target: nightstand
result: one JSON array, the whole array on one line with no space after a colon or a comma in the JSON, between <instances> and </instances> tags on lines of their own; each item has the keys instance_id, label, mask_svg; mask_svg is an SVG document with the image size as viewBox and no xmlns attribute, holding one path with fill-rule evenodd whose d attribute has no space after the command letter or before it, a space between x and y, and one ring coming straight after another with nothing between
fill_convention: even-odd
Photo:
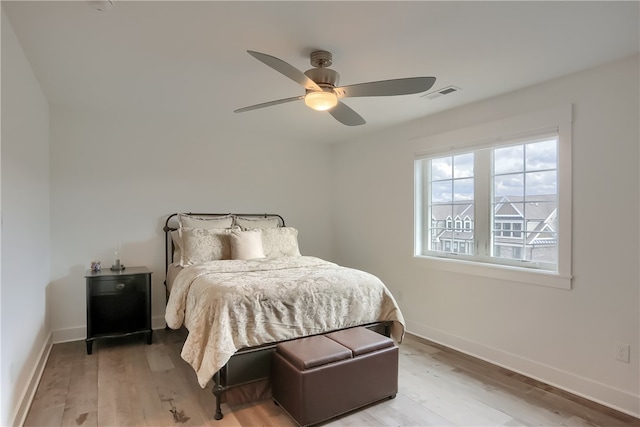
<instances>
[{"instance_id":1,"label":"nightstand","mask_svg":"<svg viewBox=\"0 0 640 427\"><path fill-rule=\"evenodd\" d=\"M120 271L112 271L108 269L95 272L90 270L86 272L86 298L87 320L87 333L86 344L87 354L91 354L93 341L98 339L118 337L135 334L147 334L147 344L152 344L151 313L151 271L145 267L129 267Z\"/></svg>"}]
</instances>

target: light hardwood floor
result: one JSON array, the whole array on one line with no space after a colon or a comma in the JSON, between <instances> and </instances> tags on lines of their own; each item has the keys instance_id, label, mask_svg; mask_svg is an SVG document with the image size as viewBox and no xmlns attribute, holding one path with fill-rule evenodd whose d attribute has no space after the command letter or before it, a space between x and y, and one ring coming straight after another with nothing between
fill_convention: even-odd
<instances>
[{"instance_id":1,"label":"light hardwood floor","mask_svg":"<svg viewBox=\"0 0 640 427\"><path fill-rule=\"evenodd\" d=\"M148 346L141 336L95 341L93 355L86 355L84 341L54 345L24 426L281 426L295 426L294 422L269 399L245 404L223 404L224 419L214 421L215 406L211 388L201 389L192 370L179 356L186 331L154 330L153 344ZM329 422L326 426L600 426L605 427L640 426L640 420L558 390L498 367L451 350L409 336L400 347L399 393L395 399L383 401Z\"/></svg>"}]
</instances>

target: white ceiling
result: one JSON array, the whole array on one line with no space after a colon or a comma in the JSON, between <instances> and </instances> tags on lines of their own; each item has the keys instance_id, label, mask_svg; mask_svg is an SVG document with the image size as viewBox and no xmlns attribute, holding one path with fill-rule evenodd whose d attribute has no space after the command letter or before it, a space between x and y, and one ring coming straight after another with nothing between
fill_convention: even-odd
<instances>
[{"instance_id":1,"label":"white ceiling","mask_svg":"<svg viewBox=\"0 0 640 427\"><path fill-rule=\"evenodd\" d=\"M330 1L308 2L225 2L207 1L139 2L115 0L112 9L100 13L85 1L57 2L2 1L2 5L29 59L50 104L148 114L186 115L206 120L222 132L252 131L281 138L329 142L343 141L453 107L480 100L638 53L639 49L639 2L344 2ZM366 119L367 125L349 128L335 121L328 113L312 111L300 101L237 114L233 110L244 106L304 94L303 88L245 53L249 49L279 57L303 71L310 68L308 54L317 48L333 52L333 68L340 73L342 85L404 77L437 76L433 91L453 84L463 90L431 101L419 95L348 99L344 101Z\"/></svg>"}]
</instances>

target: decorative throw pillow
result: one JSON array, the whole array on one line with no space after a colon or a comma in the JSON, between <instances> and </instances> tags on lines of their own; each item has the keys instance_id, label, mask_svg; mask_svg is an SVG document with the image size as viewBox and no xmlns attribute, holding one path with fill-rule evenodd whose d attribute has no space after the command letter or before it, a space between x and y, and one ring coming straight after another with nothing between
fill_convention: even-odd
<instances>
[{"instance_id":1,"label":"decorative throw pillow","mask_svg":"<svg viewBox=\"0 0 640 427\"><path fill-rule=\"evenodd\" d=\"M273 258L296 256L301 256L298 243L298 230L291 227L280 227L276 228L268 228L262 229L262 239L264 252L266 257Z\"/></svg>"},{"instance_id":2,"label":"decorative throw pillow","mask_svg":"<svg viewBox=\"0 0 640 427\"><path fill-rule=\"evenodd\" d=\"M173 262L180 262L182 250L181 249L182 244L181 243L181 239L178 230L174 230L170 232L173 244Z\"/></svg>"},{"instance_id":3,"label":"decorative throw pillow","mask_svg":"<svg viewBox=\"0 0 640 427\"><path fill-rule=\"evenodd\" d=\"M262 240L262 234L261 230L251 230L249 231L233 230L230 235L231 251L231 255L232 259L243 260L253 259L265 257Z\"/></svg>"},{"instance_id":4,"label":"decorative throw pillow","mask_svg":"<svg viewBox=\"0 0 640 427\"><path fill-rule=\"evenodd\" d=\"M248 229L261 228L261 229L268 228L275 228L279 226L279 220L277 217L261 218L253 218L234 216L234 224L241 227L244 230Z\"/></svg>"},{"instance_id":5,"label":"decorative throw pillow","mask_svg":"<svg viewBox=\"0 0 640 427\"><path fill-rule=\"evenodd\" d=\"M231 253L229 236L231 229L209 229L185 227L181 227L179 231L182 247L182 251L180 265L183 266L215 260L230 259Z\"/></svg>"},{"instance_id":6,"label":"decorative throw pillow","mask_svg":"<svg viewBox=\"0 0 640 427\"><path fill-rule=\"evenodd\" d=\"M233 221L232 215L228 215L215 217L201 217L185 214L179 214L178 217L180 227L200 228L207 229L223 229L232 227Z\"/></svg>"}]
</instances>

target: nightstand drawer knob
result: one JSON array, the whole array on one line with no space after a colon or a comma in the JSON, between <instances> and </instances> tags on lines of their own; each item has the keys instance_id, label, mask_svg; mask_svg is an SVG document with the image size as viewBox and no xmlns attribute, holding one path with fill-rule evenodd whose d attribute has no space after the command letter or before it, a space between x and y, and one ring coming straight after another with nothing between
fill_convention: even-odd
<instances>
[{"instance_id":1,"label":"nightstand drawer knob","mask_svg":"<svg viewBox=\"0 0 640 427\"><path fill-rule=\"evenodd\" d=\"M119 283L115 285L116 289L121 290L125 288L125 283Z\"/></svg>"}]
</instances>

